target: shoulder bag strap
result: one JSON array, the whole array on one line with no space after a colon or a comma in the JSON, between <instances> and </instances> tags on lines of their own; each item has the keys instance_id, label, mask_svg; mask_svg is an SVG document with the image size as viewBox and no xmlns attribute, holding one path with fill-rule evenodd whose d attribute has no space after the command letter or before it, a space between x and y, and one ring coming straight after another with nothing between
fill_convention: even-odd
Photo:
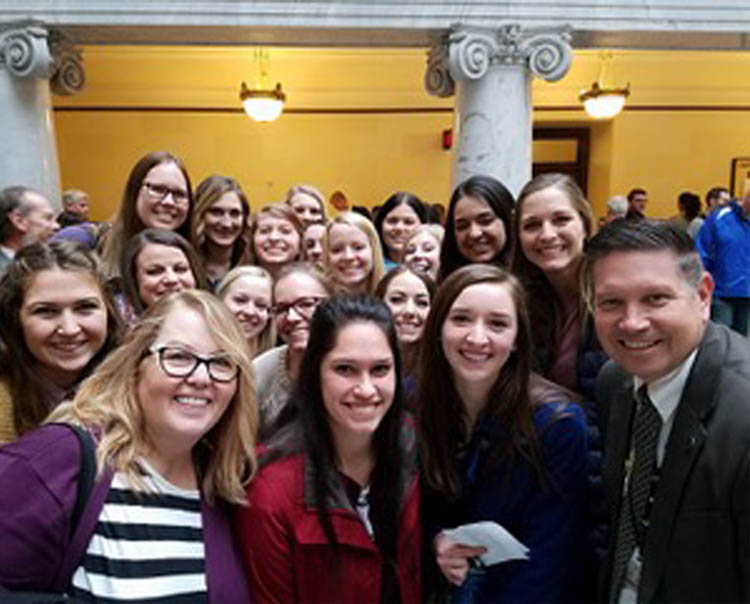
<instances>
[{"instance_id":1,"label":"shoulder bag strap","mask_svg":"<svg viewBox=\"0 0 750 604\"><path fill-rule=\"evenodd\" d=\"M80 564L96 525L113 477L111 470L106 469L100 479L96 481L95 443L90 433L86 430L77 426L67 425L75 432L80 444L80 467L77 485L76 500L71 517L69 534L70 538L65 549L60 567L54 582L54 592L65 593L69 588L73 573Z\"/></svg>"}]
</instances>

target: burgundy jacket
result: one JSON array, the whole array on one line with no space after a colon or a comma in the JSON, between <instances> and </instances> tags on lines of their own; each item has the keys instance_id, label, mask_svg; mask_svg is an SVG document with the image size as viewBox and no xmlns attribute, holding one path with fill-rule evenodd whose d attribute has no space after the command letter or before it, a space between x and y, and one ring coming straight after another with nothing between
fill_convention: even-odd
<instances>
[{"instance_id":1,"label":"burgundy jacket","mask_svg":"<svg viewBox=\"0 0 750 604\"><path fill-rule=\"evenodd\" d=\"M46 592L66 590L73 572L79 565L101 511L112 480L112 473L108 471L95 484L74 536L69 535L69 522L75 502L80 456L79 441L73 431L64 426L51 424L29 433L14 443L0 447L0 590ZM250 598L241 562L234 545L225 507L219 503L212 507L201 500L205 553L205 571L210 602L249 602ZM75 545L69 548L72 539Z\"/></svg>"},{"instance_id":2,"label":"burgundy jacket","mask_svg":"<svg viewBox=\"0 0 750 604\"><path fill-rule=\"evenodd\" d=\"M261 602L371 602L380 602L380 591L382 556L341 488L336 490L336 496L330 510L331 519L339 544L337 559L320 523L319 515L311 503L312 485L310 473L306 466L304 453L276 460L260 471L248 488L249 506L239 511L237 519L253 600ZM402 602L421 602L421 528L419 520L419 488L415 461L407 462L405 489L401 504L397 551L397 573Z\"/></svg>"}]
</instances>

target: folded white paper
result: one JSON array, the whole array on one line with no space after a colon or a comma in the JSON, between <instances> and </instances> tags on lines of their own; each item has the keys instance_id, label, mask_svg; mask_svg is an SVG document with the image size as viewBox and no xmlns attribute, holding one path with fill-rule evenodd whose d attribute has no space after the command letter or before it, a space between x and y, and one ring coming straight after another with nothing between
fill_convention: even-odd
<instances>
[{"instance_id":1,"label":"folded white paper","mask_svg":"<svg viewBox=\"0 0 750 604\"><path fill-rule=\"evenodd\" d=\"M498 523L491 521L484 521L475 523L463 525L456 528L442 531L444 535L459 544L475 547L484 547L488 550L479 557L483 564L487 566L510 560L521 559L528 559L528 548Z\"/></svg>"}]
</instances>

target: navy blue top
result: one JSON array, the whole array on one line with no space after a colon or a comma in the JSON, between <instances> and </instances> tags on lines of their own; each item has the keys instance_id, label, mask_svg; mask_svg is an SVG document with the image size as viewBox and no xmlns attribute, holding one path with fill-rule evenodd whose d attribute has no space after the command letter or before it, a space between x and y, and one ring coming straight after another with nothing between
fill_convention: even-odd
<instances>
[{"instance_id":1,"label":"navy blue top","mask_svg":"<svg viewBox=\"0 0 750 604\"><path fill-rule=\"evenodd\" d=\"M532 466L524 460L516 458L511 468L503 463L487 476L477 476L484 456L502 436L502 430L495 427L488 421L480 421L459 463L463 492L461 499L455 502L447 501L443 496L425 489L423 509L428 544L439 530L489 519L499 523L529 548L529 559L501 563L486 568L486 576L479 588L475 601L498 602L544 602L581 601L586 598L584 580L588 544L585 526L587 482L586 472L587 454L587 432L585 415L578 405L572 403L560 410L558 403L548 402L537 407L532 418L539 438L547 480L545 486L540 482Z\"/></svg>"}]
</instances>

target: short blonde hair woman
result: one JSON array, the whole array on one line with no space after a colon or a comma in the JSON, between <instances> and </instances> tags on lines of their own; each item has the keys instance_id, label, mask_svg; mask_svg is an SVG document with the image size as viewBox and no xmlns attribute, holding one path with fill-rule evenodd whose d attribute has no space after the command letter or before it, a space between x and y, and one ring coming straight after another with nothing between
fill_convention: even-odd
<instances>
[{"instance_id":1,"label":"short blonde hair woman","mask_svg":"<svg viewBox=\"0 0 750 604\"><path fill-rule=\"evenodd\" d=\"M303 223L294 211L291 206L281 202L273 202L254 213L251 223L251 254L250 259L252 264L260 265L276 278L283 267L300 259L302 249Z\"/></svg>"},{"instance_id":2,"label":"short blonde hair woman","mask_svg":"<svg viewBox=\"0 0 750 604\"><path fill-rule=\"evenodd\" d=\"M440 253L445 231L442 225L431 223L418 226L405 241L402 252L401 263L407 265L413 270L427 275L436 282L440 267Z\"/></svg>"},{"instance_id":3,"label":"short blonde hair woman","mask_svg":"<svg viewBox=\"0 0 750 604\"><path fill-rule=\"evenodd\" d=\"M68 526L84 454L73 431L61 424L46 425L0 451L0 506L5 512L0 519L0 585L27 591L49 591L51 585L82 599L124 599L136 589L142 599L177 597L216 601L248 601L246 579L234 550L226 503L244 503L246 485L257 469L254 452L257 416L253 379L245 339L223 304L209 292L185 290L159 300L124 341L81 386L73 402L59 407L48 420L82 428L94 436L97 479L72 544L80 543L81 565L60 583L59 568L68 558ZM154 550L165 564L157 573L139 574L142 565L153 558ZM28 501L36 502L34 515L22 511ZM129 562L121 572L114 568L122 558ZM117 521L117 533L111 533L107 527ZM102 552L101 539L111 544Z\"/></svg>"},{"instance_id":4,"label":"short blonde hair woman","mask_svg":"<svg viewBox=\"0 0 750 604\"><path fill-rule=\"evenodd\" d=\"M339 290L350 293L361 293L374 294L375 288L386 272L381 244L373 223L365 217L355 212L345 212L330 220L323 238L324 262L327 274ZM360 234L353 230L358 230Z\"/></svg>"}]
</instances>

